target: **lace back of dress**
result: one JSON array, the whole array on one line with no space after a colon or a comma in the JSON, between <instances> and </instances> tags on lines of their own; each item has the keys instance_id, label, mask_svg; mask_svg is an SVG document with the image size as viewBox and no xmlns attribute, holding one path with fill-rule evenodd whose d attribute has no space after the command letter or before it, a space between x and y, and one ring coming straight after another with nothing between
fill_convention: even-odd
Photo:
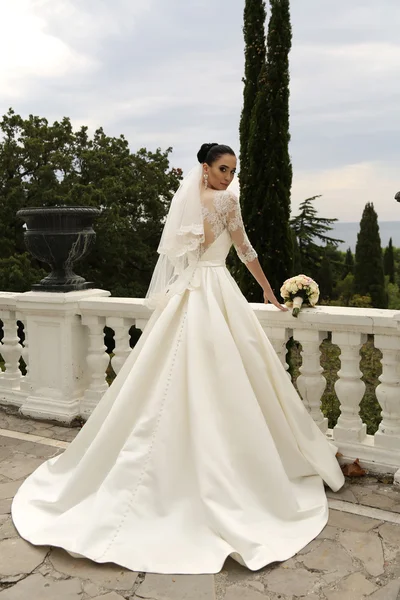
<instances>
[{"instance_id":1,"label":"lace back of dress","mask_svg":"<svg viewBox=\"0 0 400 600\"><path fill-rule=\"evenodd\" d=\"M204 193L201 199L204 231L204 242L201 249L202 253L209 248L212 243L218 238L225 229L228 230L237 253L242 262L247 263L257 258L257 254L251 244L247 236L242 219L239 201L236 195L228 190L224 191L220 191Z\"/></svg>"},{"instance_id":2,"label":"lace back of dress","mask_svg":"<svg viewBox=\"0 0 400 600\"><path fill-rule=\"evenodd\" d=\"M202 201L202 209L204 232L204 242L202 245L202 254L210 247L223 231L226 227L218 200L222 192L217 192L213 193L204 194Z\"/></svg>"}]
</instances>

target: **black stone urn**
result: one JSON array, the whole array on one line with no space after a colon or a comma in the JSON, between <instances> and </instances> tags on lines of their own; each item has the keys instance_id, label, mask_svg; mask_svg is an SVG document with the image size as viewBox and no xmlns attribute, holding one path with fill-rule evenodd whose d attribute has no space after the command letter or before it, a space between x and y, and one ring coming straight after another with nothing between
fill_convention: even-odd
<instances>
[{"instance_id":1,"label":"black stone urn","mask_svg":"<svg viewBox=\"0 0 400 600\"><path fill-rule=\"evenodd\" d=\"M94 219L100 214L100 210L95 208L82 206L58 206L56 207L35 207L18 210L17 216L25 221L26 227L24 234L24 241L29 252L37 259L50 265L52 272L38 283L32 286L32 291L65 292L83 290L93 288L93 283L74 273L73 268L74 263L88 254L95 243L96 234L92 226Z\"/></svg>"},{"instance_id":2,"label":"black stone urn","mask_svg":"<svg viewBox=\"0 0 400 600\"><path fill-rule=\"evenodd\" d=\"M399 202L400 202L400 191L396 193L395 196L395 200Z\"/></svg>"}]
</instances>

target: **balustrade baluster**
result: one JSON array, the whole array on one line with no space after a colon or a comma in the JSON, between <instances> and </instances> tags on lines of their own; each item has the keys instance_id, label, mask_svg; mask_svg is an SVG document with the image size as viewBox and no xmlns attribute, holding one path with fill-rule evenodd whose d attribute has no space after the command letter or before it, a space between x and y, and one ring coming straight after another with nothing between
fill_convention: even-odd
<instances>
[{"instance_id":1,"label":"balustrade baluster","mask_svg":"<svg viewBox=\"0 0 400 600\"><path fill-rule=\"evenodd\" d=\"M104 343L104 337L105 317L100 317L93 315L82 315L82 323L89 329L88 337L89 341L88 354L86 359L88 367L90 371L90 383L84 394L84 397L81 404L81 413L85 416L89 416L100 400L108 387L106 380L106 370L109 364L109 356L106 351L106 347Z\"/></svg>"},{"instance_id":2,"label":"balustrade baluster","mask_svg":"<svg viewBox=\"0 0 400 600\"><path fill-rule=\"evenodd\" d=\"M340 441L353 441L360 442L366 437L366 426L362 421L359 414L360 403L365 393L365 383L359 378L363 375L359 368L360 360L360 349L367 339L367 335L356 332L334 332L332 335L332 342L339 346L341 353L340 355L341 367L338 373L338 379L335 383L335 391L339 400L341 413L337 423L333 430L334 439Z\"/></svg>"},{"instance_id":3,"label":"balustrade baluster","mask_svg":"<svg viewBox=\"0 0 400 600\"><path fill-rule=\"evenodd\" d=\"M29 358L29 335L27 325L25 321L24 326L24 344L21 348L21 354L23 359L26 366L26 374L21 377L21 383L20 385L21 391L24 391L29 394L32 390L32 385L30 373ZM23 322L23 315L18 315L18 319Z\"/></svg>"},{"instance_id":4,"label":"balustrade baluster","mask_svg":"<svg viewBox=\"0 0 400 600\"><path fill-rule=\"evenodd\" d=\"M114 330L114 336L115 344L114 355L111 361L112 367L117 375L125 362L131 351L129 330L133 320L120 317L107 317L106 322L107 326Z\"/></svg>"},{"instance_id":5,"label":"balustrade baluster","mask_svg":"<svg viewBox=\"0 0 400 600\"><path fill-rule=\"evenodd\" d=\"M22 376L19 367L19 360L22 354L22 350L17 333L17 324L15 311L9 310L5 310L0 312L0 317L3 322L3 328L4 334L2 342L0 346L0 351L5 363L5 371L1 375L1 385L9 389L19 389Z\"/></svg>"},{"instance_id":6,"label":"balustrade baluster","mask_svg":"<svg viewBox=\"0 0 400 600\"><path fill-rule=\"evenodd\" d=\"M400 337L381 335L375 335L375 345L382 353L382 374L379 378L380 382L376 389L376 395L379 403L382 409L382 420L374 437L376 446L390 450L400 450Z\"/></svg>"},{"instance_id":7,"label":"balustrade baluster","mask_svg":"<svg viewBox=\"0 0 400 600\"><path fill-rule=\"evenodd\" d=\"M326 332L315 330L295 330L293 336L296 341L300 342L302 349L301 353L302 359L302 364L299 370L301 374L296 381L298 389L305 405L313 419L320 428L322 432L326 432L328 428L328 419L325 418L321 410L321 399L326 386L326 378L322 375L323 369L320 363L320 346L322 342L327 336Z\"/></svg>"},{"instance_id":8,"label":"balustrade baluster","mask_svg":"<svg viewBox=\"0 0 400 600\"><path fill-rule=\"evenodd\" d=\"M290 338L290 332L287 328L277 327L268 327L264 326L263 328L266 334L274 349L282 363L286 371L288 371L289 366L286 360L287 353L287 349L286 345ZM288 374L290 378L290 374L288 373Z\"/></svg>"}]
</instances>

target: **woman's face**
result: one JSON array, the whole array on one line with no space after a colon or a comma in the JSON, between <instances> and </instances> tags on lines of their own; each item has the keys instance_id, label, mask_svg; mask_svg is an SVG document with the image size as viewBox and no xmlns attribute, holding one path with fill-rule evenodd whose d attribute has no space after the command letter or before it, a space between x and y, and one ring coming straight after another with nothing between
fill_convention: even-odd
<instances>
[{"instance_id":1,"label":"woman's face","mask_svg":"<svg viewBox=\"0 0 400 600\"><path fill-rule=\"evenodd\" d=\"M236 156L229 154L224 154L210 166L206 162L203 166L204 174L208 175L208 187L217 190L225 190L233 180L236 170L237 160Z\"/></svg>"}]
</instances>

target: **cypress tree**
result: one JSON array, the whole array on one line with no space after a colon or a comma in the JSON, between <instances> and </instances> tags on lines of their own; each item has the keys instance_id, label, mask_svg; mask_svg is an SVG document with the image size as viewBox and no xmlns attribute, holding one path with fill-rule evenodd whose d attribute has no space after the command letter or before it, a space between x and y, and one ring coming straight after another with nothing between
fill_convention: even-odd
<instances>
[{"instance_id":1,"label":"cypress tree","mask_svg":"<svg viewBox=\"0 0 400 600\"><path fill-rule=\"evenodd\" d=\"M377 308L387 308L388 300L385 290L385 285L381 243L379 230L378 219L372 203L367 203L364 210L360 224L360 230L358 234L355 257L355 275L354 284L356 293L363 296L370 295L372 301L372 305Z\"/></svg>"},{"instance_id":2,"label":"cypress tree","mask_svg":"<svg viewBox=\"0 0 400 600\"><path fill-rule=\"evenodd\" d=\"M390 238L389 243L384 253L384 274L389 276L389 282L393 284L395 281L395 266L393 246L392 242L392 238Z\"/></svg>"},{"instance_id":3,"label":"cypress tree","mask_svg":"<svg viewBox=\"0 0 400 600\"><path fill-rule=\"evenodd\" d=\"M240 177L241 198L244 202L247 192L248 182L248 146L250 134L250 127L251 117L257 94L259 77L266 60L265 29L266 12L264 0L246 0L244 11L244 23L243 28L245 47L245 65L243 83L244 83L243 98L243 107L241 115L240 128L240 162L241 166Z\"/></svg>"},{"instance_id":4,"label":"cypress tree","mask_svg":"<svg viewBox=\"0 0 400 600\"><path fill-rule=\"evenodd\" d=\"M346 253L343 272L342 277L342 279L345 279L349 273L352 274L354 273L354 257L350 247L349 247L346 252Z\"/></svg>"},{"instance_id":5,"label":"cypress tree","mask_svg":"<svg viewBox=\"0 0 400 600\"><path fill-rule=\"evenodd\" d=\"M287 227L289 222L292 178L292 167L289 152L290 133L289 128L289 85L290 81L289 66L289 57L292 41L292 33L290 17L290 0L270 0L271 10L271 15L268 28L267 45L267 95L265 107L270 114L270 128L269 147L267 151L267 169L270 173L271 180L269 192L275 204L279 200L284 204Z\"/></svg>"},{"instance_id":6,"label":"cypress tree","mask_svg":"<svg viewBox=\"0 0 400 600\"><path fill-rule=\"evenodd\" d=\"M331 299L333 295L334 281L332 268L331 263L328 256L326 252L325 252L322 259L319 274L318 281L322 298L327 299Z\"/></svg>"},{"instance_id":7,"label":"cypress tree","mask_svg":"<svg viewBox=\"0 0 400 600\"><path fill-rule=\"evenodd\" d=\"M241 166L241 181L243 216L250 237L258 252L261 264L276 294L278 293L283 281L289 276L292 269L292 236L289 225L290 209L290 197L292 178L292 168L289 153L289 54L291 47L291 30L289 0L270 0L271 10L267 40L267 61L262 67L259 75L257 96L252 112L244 162ZM240 270L239 280L243 292L249 301L262 301L262 290L243 266Z\"/></svg>"}]
</instances>

